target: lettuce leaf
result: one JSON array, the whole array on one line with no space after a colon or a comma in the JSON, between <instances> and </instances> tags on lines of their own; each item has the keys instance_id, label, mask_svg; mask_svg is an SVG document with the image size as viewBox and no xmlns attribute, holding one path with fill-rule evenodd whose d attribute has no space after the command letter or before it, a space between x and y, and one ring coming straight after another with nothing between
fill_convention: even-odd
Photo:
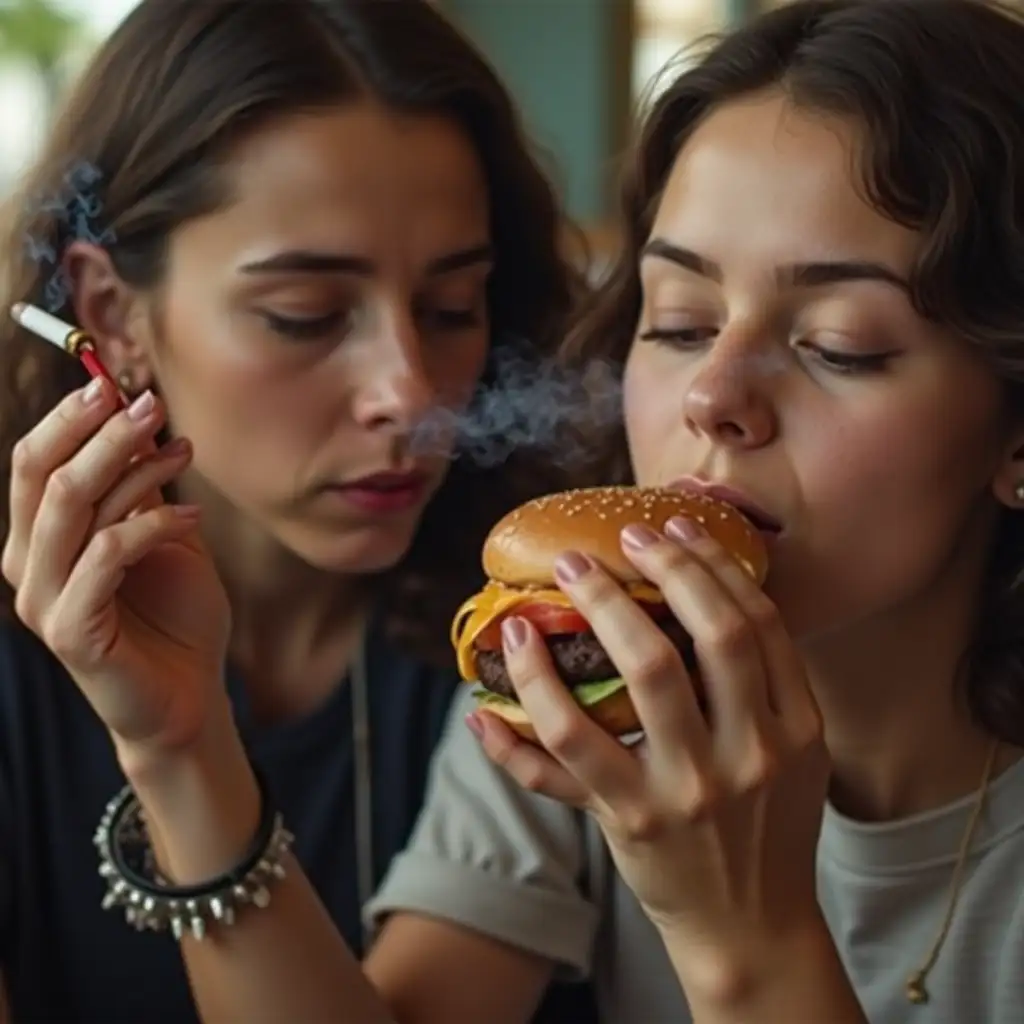
<instances>
[{"instance_id":1,"label":"lettuce leaf","mask_svg":"<svg viewBox=\"0 0 1024 1024\"><path fill-rule=\"evenodd\" d=\"M611 696L626 686L625 681L619 678L609 680L578 685L572 689L572 694L575 700L583 707L590 707ZM509 705L518 706L518 702L491 692L480 687L473 691L473 695L481 705Z\"/></svg>"}]
</instances>

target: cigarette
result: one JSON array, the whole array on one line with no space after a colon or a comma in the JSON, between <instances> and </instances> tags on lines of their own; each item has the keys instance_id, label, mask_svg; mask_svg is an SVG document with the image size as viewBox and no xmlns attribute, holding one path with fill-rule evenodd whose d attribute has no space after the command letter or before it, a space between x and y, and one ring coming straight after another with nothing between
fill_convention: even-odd
<instances>
[{"instance_id":1,"label":"cigarette","mask_svg":"<svg viewBox=\"0 0 1024 1024\"><path fill-rule=\"evenodd\" d=\"M79 360L92 378L106 379L116 391L123 405L127 407L130 401L100 359L93 340L86 332L35 306L27 303L18 303L11 308L11 316L23 328Z\"/></svg>"}]
</instances>

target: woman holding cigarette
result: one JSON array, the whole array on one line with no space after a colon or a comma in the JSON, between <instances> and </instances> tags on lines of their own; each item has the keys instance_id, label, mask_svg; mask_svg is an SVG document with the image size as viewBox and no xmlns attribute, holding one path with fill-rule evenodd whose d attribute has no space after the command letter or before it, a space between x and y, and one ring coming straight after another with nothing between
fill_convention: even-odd
<instances>
[{"instance_id":1,"label":"woman holding cigarette","mask_svg":"<svg viewBox=\"0 0 1024 1024\"><path fill-rule=\"evenodd\" d=\"M496 515L556 482L516 457L496 471L456 462L438 439L426 452L409 444L414 425L433 407L460 408L512 340L543 353L556 339L578 284L562 255L557 200L528 152L509 98L487 65L429 4L415 0L292 0L287 6L243 0L144 0L102 49L69 101L23 191L10 205L3 261L0 418L4 601L56 654L63 668L21 623L0 626L0 957L13 1021L188 1021L196 1016L174 934L197 932L263 901L273 869L287 871L287 889L272 896L293 942L277 946L278 921L257 942L297 984L315 964L342 981L366 946L359 913L413 825L456 678L447 668L449 615L478 578L480 541ZM261 801L253 768L284 821L219 901L183 899L152 936L126 927L124 905L107 912L93 835L104 806L128 781L167 800L176 841L199 842L195 863L180 862L176 844L161 851L159 868L176 882L206 881L250 844ZM235 1007L225 968L243 985L231 948L190 938L188 967L207 1020L283 1020L254 985L249 1007ZM75 361L7 319L13 304L31 330L62 343L62 321L83 329L92 384ZM441 991L460 998L458 957L426 979L414 970L401 990L415 1002ZM420 922L400 940L412 954L457 928ZM352 1019L372 1021L378 1002L342 984ZM325 1003L314 988L288 1020L323 1020ZM119 696L131 679L148 680L128 705ZM519 1005L534 1006L540 988L529 988Z\"/></svg>"}]
</instances>

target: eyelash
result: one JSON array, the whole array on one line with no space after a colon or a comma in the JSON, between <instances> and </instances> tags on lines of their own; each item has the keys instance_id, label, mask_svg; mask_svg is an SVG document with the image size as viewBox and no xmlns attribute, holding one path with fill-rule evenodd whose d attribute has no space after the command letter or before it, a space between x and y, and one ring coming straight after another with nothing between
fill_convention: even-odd
<instances>
[{"instance_id":1,"label":"eyelash","mask_svg":"<svg viewBox=\"0 0 1024 1024\"><path fill-rule=\"evenodd\" d=\"M314 340L322 337L335 330L345 314L334 313L314 318L299 318L285 317L267 312L262 315L265 321L272 331L292 340Z\"/></svg>"},{"instance_id":2,"label":"eyelash","mask_svg":"<svg viewBox=\"0 0 1024 1024\"><path fill-rule=\"evenodd\" d=\"M299 341L320 339L334 332L346 317L345 313L337 312L314 318L299 318L285 317L265 311L263 318L271 330L291 340ZM429 312L441 330L465 330L476 326L481 322L476 310L447 310L439 309Z\"/></svg>"},{"instance_id":3,"label":"eyelash","mask_svg":"<svg viewBox=\"0 0 1024 1024\"><path fill-rule=\"evenodd\" d=\"M862 375L880 372L888 366L893 357L893 353L851 354L829 349L806 341L798 343L800 347L812 353L814 357L830 371L844 375ZM686 328L673 330L651 329L639 335L639 340L683 349L687 349L710 339L717 332L711 328Z\"/></svg>"}]
</instances>

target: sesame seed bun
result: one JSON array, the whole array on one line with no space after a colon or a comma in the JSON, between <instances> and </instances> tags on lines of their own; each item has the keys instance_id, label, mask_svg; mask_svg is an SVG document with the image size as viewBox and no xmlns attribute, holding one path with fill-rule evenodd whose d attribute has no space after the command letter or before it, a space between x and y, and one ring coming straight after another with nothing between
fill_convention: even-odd
<instances>
[{"instance_id":1,"label":"sesame seed bun","mask_svg":"<svg viewBox=\"0 0 1024 1024\"><path fill-rule=\"evenodd\" d=\"M571 549L593 557L623 584L647 582L621 551L621 530L632 523L641 523L661 532L670 518L680 516L695 520L734 557L761 585L768 571L767 551L759 533L739 511L716 498L673 490L626 487L604 487L569 491L536 499L509 513L492 529L483 548L483 568L490 579L516 587L552 586L554 579L554 563L560 555Z\"/></svg>"}]
</instances>

